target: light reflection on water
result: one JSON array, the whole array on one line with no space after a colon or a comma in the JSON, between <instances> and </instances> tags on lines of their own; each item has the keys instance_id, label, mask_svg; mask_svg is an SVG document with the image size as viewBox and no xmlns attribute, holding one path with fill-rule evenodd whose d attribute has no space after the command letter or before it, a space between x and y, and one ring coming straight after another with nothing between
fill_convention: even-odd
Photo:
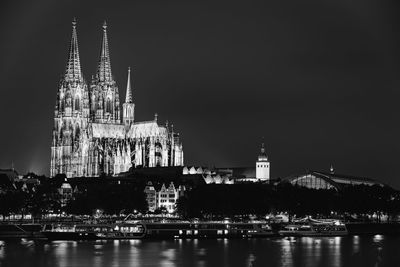
<instances>
[{"instance_id":1,"label":"light reflection on water","mask_svg":"<svg viewBox=\"0 0 400 267\"><path fill-rule=\"evenodd\" d=\"M176 266L174 262L175 260L175 249L168 249L162 252L161 251L161 255L164 259L160 262L160 266L163 267L171 267Z\"/></svg>"},{"instance_id":2,"label":"light reflection on water","mask_svg":"<svg viewBox=\"0 0 400 267\"><path fill-rule=\"evenodd\" d=\"M4 241L0 241L0 260L2 260L5 256L4 250L5 251L3 248L5 246L5 242Z\"/></svg>"},{"instance_id":3,"label":"light reflection on water","mask_svg":"<svg viewBox=\"0 0 400 267\"><path fill-rule=\"evenodd\" d=\"M223 267L292 266L324 266L328 267L341 266L397 266L400 261L400 236L388 236L376 235L374 236L320 237L253 239L201 239L167 240L161 241L151 240L81 241L66 241L50 242L25 240L0 242L0 266L34 266L53 267L88 266L109 267L142 266L183 267L185 266L204 267L219 266Z\"/></svg>"},{"instance_id":4,"label":"light reflection on water","mask_svg":"<svg viewBox=\"0 0 400 267\"><path fill-rule=\"evenodd\" d=\"M296 242L295 238L291 237L290 239L283 239L281 242L281 266L292 266L293 262L293 255L294 245L292 245Z\"/></svg>"},{"instance_id":5,"label":"light reflection on water","mask_svg":"<svg viewBox=\"0 0 400 267\"><path fill-rule=\"evenodd\" d=\"M384 238L384 236L379 234L375 235L374 234L373 241L377 243L381 242Z\"/></svg>"},{"instance_id":6,"label":"light reflection on water","mask_svg":"<svg viewBox=\"0 0 400 267\"><path fill-rule=\"evenodd\" d=\"M341 257L341 250L340 252L341 246L341 241L343 237L334 237L333 240L333 244L332 248L333 252L332 259L332 266L339 267L341 266L341 261L340 263Z\"/></svg>"}]
</instances>

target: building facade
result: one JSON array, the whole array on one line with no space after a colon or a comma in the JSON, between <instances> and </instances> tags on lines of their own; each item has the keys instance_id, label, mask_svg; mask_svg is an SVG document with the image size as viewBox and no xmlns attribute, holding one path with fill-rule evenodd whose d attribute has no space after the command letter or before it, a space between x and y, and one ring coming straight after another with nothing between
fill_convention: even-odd
<instances>
[{"instance_id":1,"label":"building facade","mask_svg":"<svg viewBox=\"0 0 400 267\"><path fill-rule=\"evenodd\" d=\"M152 182L148 182L144 190L144 192L146 196L146 200L148 205L148 209L150 212L154 212L157 208L157 202L156 200L157 192Z\"/></svg>"},{"instance_id":2,"label":"building facade","mask_svg":"<svg viewBox=\"0 0 400 267\"><path fill-rule=\"evenodd\" d=\"M103 24L102 33L101 51L97 71L88 84L84 78L81 70L76 25L76 21L72 21L72 35L66 69L59 85L54 114L54 125L52 139L50 176L53 177L58 174L65 174L69 177L112 175L127 171L132 167L152 167L183 166L183 150L179 135L167 124L161 125L157 120L157 113L152 121L135 122L135 106L132 93L130 73L129 68L127 83L125 101L122 105L122 118L119 91L117 85L112 74L106 23Z\"/></svg>"},{"instance_id":3,"label":"building facade","mask_svg":"<svg viewBox=\"0 0 400 267\"><path fill-rule=\"evenodd\" d=\"M304 173L287 177L281 180L284 183L290 183L297 186L304 187L312 189L328 189L341 190L347 186L358 186L362 185L367 186L375 186L388 187L388 185L373 179L365 177L353 176L350 175L336 174L331 165L330 171L328 172L309 170Z\"/></svg>"},{"instance_id":4,"label":"building facade","mask_svg":"<svg viewBox=\"0 0 400 267\"><path fill-rule=\"evenodd\" d=\"M70 184L65 182L65 183L62 184L60 188L58 188L59 195L61 207L65 207L68 203L73 197L73 190Z\"/></svg>"},{"instance_id":5,"label":"building facade","mask_svg":"<svg viewBox=\"0 0 400 267\"><path fill-rule=\"evenodd\" d=\"M264 145L264 143L262 143L260 155L259 154L258 159L256 163L256 179L258 180L265 181L269 181L270 179L270 163L267 156Z\"/></svg>"},{"instance_id":6,"label":"building facade","mask_svg":"<svg viewBox=\"0 0 400 267\"><path fill-rule=\"evenodd\" d=\"M165 208L168 213L174 213L176 210L176 204L179 197L183 195L186 187L182 185L176 188L172 181L167 188L164 182L161 187L157 189L152 182L148 182L144 190L146 196L146 200L148 204L148 210L152 212L158 209Z\"/></svg>"}]
</instances>

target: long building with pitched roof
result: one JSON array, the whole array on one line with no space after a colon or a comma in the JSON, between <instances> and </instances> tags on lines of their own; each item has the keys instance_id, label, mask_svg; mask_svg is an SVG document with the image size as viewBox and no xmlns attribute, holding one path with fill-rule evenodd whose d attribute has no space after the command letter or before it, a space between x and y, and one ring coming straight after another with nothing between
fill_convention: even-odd
<instances>
[{"instance_id":1,"label":"long building with pitched roof","mask_svg":"<svg viewBox=\"0 0 400 267\"><path fill-rule=\"evenodd\" d=\"M50 176L53 177L58 174L64 174L68 177L115 175L127 171L131 168L146 167L156 167L183 166L183 150L179 135L167 124L159 125L156 114L153 120L141 122L135 122L135 106L132 93L130 72L128 68L128 75L125 101L122 105L122 118L120 103L119 91L112 74L106 23L101 27L103 32L100 57L96 74L92 78L89 86L82 74L77 37L76 20L72 21L72 35L65 73L60 81L54 113L54 125L52 138Z\"/></svg>"}]
</instances>

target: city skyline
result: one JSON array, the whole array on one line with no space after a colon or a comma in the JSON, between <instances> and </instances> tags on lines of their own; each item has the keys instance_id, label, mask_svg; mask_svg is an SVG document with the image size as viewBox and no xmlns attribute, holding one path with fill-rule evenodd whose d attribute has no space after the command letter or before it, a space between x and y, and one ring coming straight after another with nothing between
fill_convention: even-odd
<instances>
[{"instance_id":1,"label":"city skyline","mask_svg":"<svg viewBox=\"0 0 400 267\"><path fill-rule=\"evenodd\" d=\"M101 27L104 20L108 21L113 72L121 93L120 100L125 98L126 71L129 66L135 67L135 90L133 94L138 120L152 120L156 111L161 122L169 121L178 126L183 139L186 165L227 166L254 166L263 136L271 163L271 177L282 177L301 171L305 168L329 170L331 163L338 172L375 178L399 188L400 183L397 179L398 136L400 129L396 124L399 113L397 102L399 95L397 74L399 70L398 37L395 33L395 17L387 7L375 10L370 1L361 12L351 5L344 8L339 2L336 9L325 10L324 3L310 11L293 3L292 9L277 5L241 6L239 2L213 6L214 10L203 16L208 7L207 3L188 6L175 3L167 6L136 3L126 7L118 5L105 9L106 3L100 3L95 7L85 3L78 11L68 4L53 4L46 1L46 9L37 4L32 11L25 2L21 11L21 3L10 3L3 10L1 27L5 37L1 45L2 51L8 51L0 64L1 99L7 99L1 106L2 120L5 126L1 134L0 168L11 167L12 161L17 170L22 173L29 171L49 175L50 149L54 107L59 80L64 71L69 43L71 19L77 17L81 64L87 82L95 72L100 51ZM93 16L84 15L90 8L94 8ZM313 22L313 18L319 18L319 24Z\"/></svg>"}]
</instances>

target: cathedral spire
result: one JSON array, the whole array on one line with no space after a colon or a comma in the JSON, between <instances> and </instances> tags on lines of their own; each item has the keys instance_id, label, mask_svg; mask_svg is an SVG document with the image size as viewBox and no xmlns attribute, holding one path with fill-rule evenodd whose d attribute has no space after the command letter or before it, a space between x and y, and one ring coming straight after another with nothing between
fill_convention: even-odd
<instances>
[{"instance_id":1,"label":"cathedral spire","mask_svg":"<svg viewBox=\"0 0 400 267\"><path fill-rule=\"evenodd\" d=\"M107 24L105 20L102 27L103 29L103 34L102 41L100 58L97 73L99 81L103 82L106 81L112 81L111 63L110 60L108 43L107 30Z\"/></svg>"},{"instance_id":2,"label":"cathedral spire","mask_svg":"<svg viewBox=\"0 0 400 267\"><path fill-rule=\"evenodd\" d=\"M129 66L128 71L127 85L126 92L126 97L125 102L123 105L123 119L125 123L125 125L132 125L130 124L134 122L134 110L135 106L133 102L132 92L131 87L131 76L130 74L131 70Z\"/></svg>"},{"instance_id":3,"label":"cathedral spire","mask_svg":"<svg viewBox=\"0 0 400 267\"><path fill-rule=\"evenodd\" d=\"M73 18L72 25L72 34L69 51L69 55L66 67L65 75L64 77L66 81L78 80L82 80L82 76L80 62L78 44L76 26L77 23L75 18Z\"/></svg>"},{"instance_id":4,"label":"cathedral spire","mask_svg":"<svg viewBox=\"0 0 400 267\"><path fill-rule=\"evenodd\" d=\"M128 67L128 77L127 81L126 98L125 103L133 103L132 95L131 84L131 80L130 82L131 78L130 75L131 69L132 68Z\"/></svg>"}]
</instances>

